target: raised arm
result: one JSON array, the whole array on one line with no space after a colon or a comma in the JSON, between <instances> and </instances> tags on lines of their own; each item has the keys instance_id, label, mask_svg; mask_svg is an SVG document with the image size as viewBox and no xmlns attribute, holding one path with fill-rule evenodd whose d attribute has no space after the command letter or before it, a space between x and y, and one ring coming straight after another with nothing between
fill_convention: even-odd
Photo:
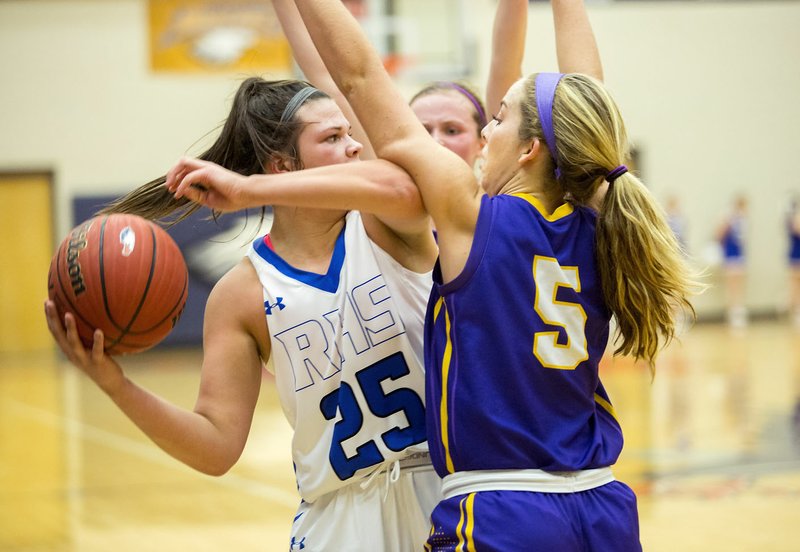
<instances>
[{"instance_id":1,"label":"raised arm","mask_svg":"<svg viewBox=\"0 0 800 552\"><path fill-rule=\"evenodd\" d=\"M461 271L472 241L482 193L470 167L459 157L437 143L423 127L384 69L380 59L369 43L360 26L339 0L295 0L312 39L338 87L345 95L364 126L377 155L398 165L408 172L420 190L424 203L436 226L440 243L452 258L440 255L443 267L448 266L446 272Z\"/></svg>"},{"instance_id":2,"label":"raised arm","mask_svg":"<svg viewBox=\"0 0 800 552\"><path fill-rule=\"evenodd\" d=\"M602 65L596 40L585 7L584 0L552 0L552 5L555 29L557 57L559 70L564 73L583 73L602 81L603 77Z\"/></svg>"},{"instance_id":3,"label":"raised arm","mask_svg":"<svg viewBox=\"0 0 800 552\"><path fill-rule=\"evenodd\" d=\"M559 71L563 73L582 73L603 81L604 76L598 47L585 6L584 0L552 0L552 4L556 42L556 48ZM600 210L606 193L608 189L608 182L603 182L588 203L596 212Z\"/></svg>"},{"instance_id":4,"label":"raised arm","mask_svg":"<svg viewBox=\"0 0 800 552\"><path fill-rule=\"evenodd\" d=\"M486 106L490 113L495 114L499 112L501 101L511 85L522 77L522 63L524 55L529 5L529 0L499 0L494 21L492 40L492 50L489 75L486 90Z\"/></svg>"},{"instance_id":5,"label":"raised arm","mask_svg":"<svg viewBox=\"0 0 800 552\"><path fill-rule=\"evenodd\" d=\"M525 47L529 6L528 0L498 0L493 29L491 62L486 97L489 111L496 114L499 110L501 100L512 84L522 76L522 65ZM583 0L552 0L558 66L560 71L566 73L575 72L587 74L603 81L602 65L597 45Z\"/></svg>"},{"instance_id":6,"label":"raised arm","mask_svg":"<svg viewBox=\"0 0 800 552\"><path fill-rule=\"evenodd\" d=\"M364 129L347 100L335 84L314 45L306 29L293 0L272 0L273 6L284 33L290 45L295 59L305 77L312 85L328 94L338 105L350 123L353 137L365 146L360 155L364 159L375 159L375 154Z\"/></svg>"}]
</instances>

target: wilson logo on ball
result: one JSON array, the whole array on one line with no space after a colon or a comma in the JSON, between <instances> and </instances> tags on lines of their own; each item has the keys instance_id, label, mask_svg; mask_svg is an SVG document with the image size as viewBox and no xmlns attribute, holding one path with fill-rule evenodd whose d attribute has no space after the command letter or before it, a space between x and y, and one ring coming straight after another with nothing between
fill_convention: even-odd
<instances>
[{"instance_id":1,"label":"wilson logo on ball","mask_svg":"<svg viewBox=\"0 0 800 552\"><path fill-rule=\"evenodd\" d=\"M91 224L86 224L73 231L68 239L67 253L66 257L70 282L74 295L78 296L85 291L84 279L83 279L79 257L82 250L86 248L86 234Z\"/></svg>"}]
</instances>

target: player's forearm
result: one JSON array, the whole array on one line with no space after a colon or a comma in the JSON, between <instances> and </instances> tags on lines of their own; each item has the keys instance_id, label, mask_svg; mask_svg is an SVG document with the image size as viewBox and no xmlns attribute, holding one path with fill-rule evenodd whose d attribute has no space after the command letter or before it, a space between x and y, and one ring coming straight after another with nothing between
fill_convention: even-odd
<instances>
[{"instance_id":1,"label":"player's forearm","mask_svg":"<svg viewBox=\"0 0 800 552\"><path fill-rule=\"evenodd\" d=\"M377 156L397 164L410 174L432 215L435 208L441 213L449 211L447 203L460 202L465 195L462 191L466 187L471 191L477 187L471 168L451 152L447 154L439 151L442 147L435 143L395 86L358 23L339 0L295 0L305 24L336 84L345 95L365 128Z\"/></svg>"},{"instance_id":2,"label":"player's forearm","mask_svg":"<svg viewBox=\"0 0 800 552\"><path fill-rule=\"evenodd\" d=\"M495 114L499 111L501 102L505 94L512 84L522 76L522 63L524 55L528 13L528 0L499 0L493 27L491 62L486 96L487 108L491 114Z\"/></svg>"},{"instance_id":3,"label":"player's forearm","mask_svg":"<svg viewBox=\"0 0 800 552\"><path fill-rule=\"evenodd\" d=\"M135 425L157 445L169 455L200 472L212 475L220 475L228 471L238 458L242 450L233 450L226 444L221 431L213 425L209 419L195 412L180 408L149 392L126 378L123 383L113 390L106 390L110 398Z\"/></svg>"},{"instance_id":4,"label":"player's forearm","mask_svg":"<svg viewBox=\"0 0 800 552\"><path fill-rule=\"evenodd\" d=\"M603 71L598 47L583 0L553 0L552 5L555 29L557 58L560 71L566 73L574 72L586 74L603 81Z\"/></svg>"},{"instance_id":5,"label":"player's forearm","mask_svg":"<svg viewBox=\"0 0 800 552\"><path fill-rule=\"evenodd\" d=\"M385 215L395 218L418 218L426 215L418 189L405 171L390 162L382 160L372 160L331 165L309 169L265 175L252 175L248 179L246 203L251 206L266 205L281 205L314 208L356 210L372 213L378 216Z\"/></svg>"},{"instance_id":6,"label":"player's forearm","mask_svg":"<svg viewBox=\"0 0 800 552\"><path fill-rule=\"evenodd\" d=\"M284 33L292 50L293 55L298 65L307 79L317 87L329 92L324 86L325 80L332 82L325 66L304 26L293 0L272 0L273 6Z\"/></svg>"},{"instance_id":7,"label":"player's forearm","mask_svg":"<svg viewBox=\"0 0 800 552\"><path fill-rule=\"evenodd\" d=\"M295 0L295 4L317 50L337 85L349 99L353 92L366 90L369 75L381 67L381 62L368 43L357 22L340 2L320 0Z\"/></svg>"},{"instance_id":8,"label":"player's forearm","mask_svg":"<svg viewBox=\"0 0 800 552\"><path fill-rule=\"evenodd\" d=\"M306 27L318 51L336 84L347 99L364 128L378 157L384 157L385 148L390 147L394 141L404 138L414 132L425 132L403 98L394 87L384 69L380 58L371 45L359 24L340 0L295 0Z\"/></svg>"},{"instance_id":9,"label":"player's forearm","mask_svg":"<svg viewBox=\"0 0 800 552\"><path fill-rule=\"evenodd\" d=\"M291 47L295 60L306 78L311 84L328 94L339 106L350 123L354 137L363 144L362 158L372 160L375 156L366 134L359 121L346 99L339 90L316 49L293 0L272 0L276 14L286 37Z\"/></svg>"}]
</instances>

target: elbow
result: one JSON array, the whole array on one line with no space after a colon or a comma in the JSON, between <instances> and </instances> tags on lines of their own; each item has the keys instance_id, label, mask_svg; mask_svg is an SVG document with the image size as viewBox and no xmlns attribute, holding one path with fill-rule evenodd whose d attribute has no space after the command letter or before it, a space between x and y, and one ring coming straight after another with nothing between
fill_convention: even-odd
<instances>
[{"instance_id":1,"label":"elbow","mask_svg":"<svg viewBox=\"0 0 800 552\"><path fill-rule=\"evenodd\" d=\"M230 471L231 466L220 466L215 468L202 471L205 475L216 477L220 477L224 475Z\"/></svg>"},{"instance_id":2,"label":"elbow","mask_svg":"<svg viewBox=\"0 0 800 552\"><path fill-rule=\"evenodd\" d=\"M597 68L597 69L592 76L597 80L601 82L604 82L604 74L602 68Z\"/></svg>"},{"instance_id":3,"label":"elbow","mask_svg":"<svg viewBox=\"0 0 800 552\"><path fill-rule=\"evenodd\" d=\"M184 463L195 470L206 475L218 477L227 474L238 460L241 454L241 449L237 452L233 451L225 451L220 448L214 449L213 445L205 449L204 452L198 455L183 458Z\"/></svg>"},{"instance_id":4,"label":"elbow","mask_svg":"<svg viewBox=\"0 0 800 552\"><path fill-rule=\"evenodd\" d=\"M422 199L419 189L416 184L407 173L400 180L397 187L397 191L399 195L399 199L404 204L411 206L416 210L422 210Z\"/></svg>"},{"instance_id":5,"label":"elbow","mask_svg":"<svg viewBox=\"0 0 800 552\"><path fill-rule=\"evenodd\" d=\"M382 174L378 179L376 173L369 179L376 190L375 197L381 198L381 204L383 208L391 206L391 214L406 219L427 216L418 187L410 175L403 168L392 162L385 159L379 159L372 162L380 166Z\"/></svg>"},{"instance_id":6,"label":"elbow","mask_svg":"<svg viewBox=\"0 0 800 552\"><path fill-rule=\"evenodd\" d=\"M236 460L219 459L211 461L205 462L201 464L192 466L198 471L206 475L217 477L222 476L229 472L231 468L235 465Z\"/></svg>"},{"instance_id":7,"label":"elbow","mask_svg":"<svg viewBox=\"0 0 800 552\"><path fill-rule=\"evenodd\" d=\"M382 165L385 172L382 180L389 185L398 200L412 198L419 195L416 184L408 172L403 167L385 158L376 160L376 162Z\"/></svg>"},{"instance_id":8,"label":"elbow","mask_svg":"<svg viewBox=\"0 0 800 552\"><path fill-rule=\"evenodd\" d=\"M412 178L405 172L396 177L395 184L393 188L394 196L392 203L400 214L401 213L407 218L427 217L427 213L419 190Z\"/></svg>"}]
</instances>

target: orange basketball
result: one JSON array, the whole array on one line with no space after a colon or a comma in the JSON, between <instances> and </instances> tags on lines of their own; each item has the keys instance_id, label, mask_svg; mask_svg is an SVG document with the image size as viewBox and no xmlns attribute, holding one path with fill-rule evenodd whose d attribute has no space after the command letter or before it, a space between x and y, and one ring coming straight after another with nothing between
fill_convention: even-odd
<instances>
[{"instance_id":1,"label":"orange basketball","mask_svg":"<svg viewBox=\"0 0 800 552\"><path fill-rule=\"evenodd\" d=\"M85 346L91 347L94 329L99 328L104 332L106 352L111 355L139 352L153 347L169 334L182 313L188 295L188 271L181 252L174 240L161 227L139 216L124 214L95 216L74 228L60 245L51 262L48 278L48 295L55 303L62 319L65 312L70 312L75 316L79 334Z\"/></svg>"}]
</instances>

